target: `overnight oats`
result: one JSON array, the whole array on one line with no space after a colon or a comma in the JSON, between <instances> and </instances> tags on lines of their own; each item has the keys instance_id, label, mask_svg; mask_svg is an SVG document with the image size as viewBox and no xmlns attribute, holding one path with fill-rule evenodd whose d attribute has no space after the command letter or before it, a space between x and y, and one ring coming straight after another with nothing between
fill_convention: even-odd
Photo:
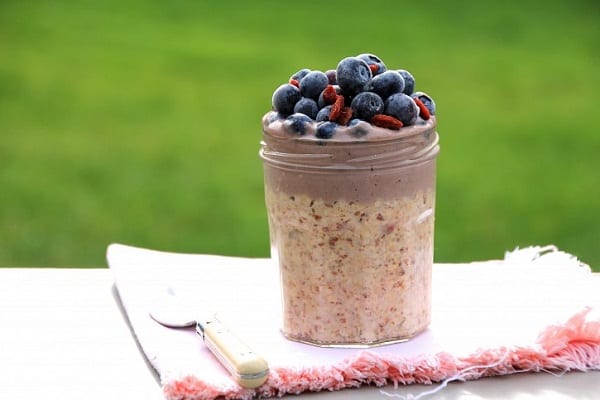
<instances>
[{"instance_id":1,"label":"overnight oats","mask_svg":"<svg viewBox=\"0 0 600 400\"><path fill-rule=\"evenodd\" d=\"M283 334L290 339L323 346L368 346L408 340L427 328L431 314L431 274L433 258L436 158L439 151L434 102L426 93L414 91L414 78L406 70L389 70L379 58L371 54L343 58L336 70L323 71L300 70L273 93L273 110L263 117L263 139L260 153L264 163L265 195L270 233L272 258L277 262L280 272L283 307Z\"/></svg>"}]
</instances>

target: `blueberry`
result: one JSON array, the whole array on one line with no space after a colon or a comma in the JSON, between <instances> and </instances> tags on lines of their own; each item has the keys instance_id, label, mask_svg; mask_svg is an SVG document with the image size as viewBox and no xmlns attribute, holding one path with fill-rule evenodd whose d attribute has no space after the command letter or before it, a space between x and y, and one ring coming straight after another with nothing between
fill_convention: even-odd
<instances>
[{"instance_id":1,"label":"blueberry","mask_svg":"<svg viewBox=\"0 0 600 400\"><path fill-rule=\"evenodd\" d=\"M355 57L362 59L368 63L369 65L379 63L383 63L382 59L375 55L370 53L363 53L358 55Z\"/></svg>"},{"instance_id":2,"label":"blueberry","mask_svg":"<svg viewBox=\"0 0 600 400\"><path fill-rule=\"evenodd\" d=\"M317 114L315 119L317 122L328 121L329 121L329 118L332 106L328 105L320 109Z\"/></svg>"},{"instance_id":3,"label":"blueberry","mask_svg":"<svg viewBox=\"0 0 600 400\"><path fill-rule=\"evenodd\" d=\"M267 117L267 121L269 124L281 119L286 118L279 113L277 112L272 111L274 112L270 112Z\"/></svg>"},{"instance_id":4,"label":"blueberry","mask_svg":"<svg viewBox=\"0 0 600 400\"><path fill-rule=\"evenodd\" d=\"M338 84L346 95L352 95L361 92L368 81L371 79L372 75L371 71L367 63L362 59L355 57L348 57L341 60L338 65L336 71Z\"/></svg>"},{"instance_id":5,"label":"blueberry","mask_svg":"<svg viewBox=\"0 0 600 400\"><path fill-rule=\"evenodd\" d=\"M301 94L299 90L296 86L289 84L283 84L278 87L273 94L272 99L272 104L274 109L285 116L291 114L295 105L301 98Z\"/></svg>"},{"instance_id":6,"label":"blueberry","mask_svg":"<svg viewBox=\"0 0 600 400\"><path fill-rule=\"evenodd\" d=\"M290 78L290 80L295 80L299 82L312 70L305 68L303 69L302 69L293 74Z\"/></svg>"},{"instance_id":7,"label":"blueberry","mask_svg":"<svg viewBox=\"0 0 600 400\"><path fill-rule=\"evenodd\" d=\"M309 98L303 97L295 105L293 111L295 113L301 113L306 115L312 119L315 119L319 110L317 103L315 100Z\"/></svg>"},{"instance_id":8,"label":"blueberry","mask_svg":"<svg viewBox=\"0 0 600 400\"><path fill-rule=\"evenodd\" d=\"M404 88L404 80L402 76L397 71L393 71L389 70L381 74L374 76L371 80L366 86L366 90L376 93L384 100L392 94L397 93L401 93Z\"/></svg>"},{"instance_id":9,"label":"blueberry","mask_svg":"<svg viewBox=\"0 0 600 400\"><path fill-rule=\"evenodd\" d=\"M403 78L405 83L403 93L410 95L414 92L415 84L415 80L412 74L406 70L400 69L401 70L397 70Z\"/></svg>"},{"instance_id":10,"label":"blueberry","mask_svg":"<svg viewBox=\"0 0 600 400\"><path fill-rule=\"evenodd\" d=\"M295 134L302 135L306 134L308 126L312 121L312 119L304 114L300 113L294 113L286 118L283 124L287 131Z\"/></svg>"},{"instance_id":11,"label":"blueberry","mask_svg":"<svg viewBox=\"0 0 600 400\"><path fill-rule=\"evenodd\" d=\"M356 137L360 137L364 136L368 133L370 125L370 124L360 119L356 118L349 120L348 126L353 128L352 130L352 134Z\"/></svg>"},{"instance_id":12,"label":"blueberry","mask_svg":"<svg viewBox=\"0 0 600 400\"><path fill-rule=\"evenodd\" d=\"M300 82L300 91L302 96L314 99L316 101L321 93L329 83L329 79L323 72L319 71L310 71Z\"/></svg>"},{"instance_id":13,"label":"blueberry","mask_svg":"<svg viewBox=\"0 0 600 400\"><path fill-rule=\"evenodd\" d=\"M326 122L321 122L317 125L316 136L317 138L324 139L330 139L333 135L338 125L338 124L334 122L324 121Z\"/></svg>"},{"instance_id":14,"label":"blueberry","mask_svg":"<svg viewBox=\"0 0 600 400\"><path fill-rule=\"evenodd\" d=\"M435 115L436 106L434 100L427 94L423 92L416 92L411 95L412 98L418 98L425 106L429 111L431 115Z\"/></svg>"},{"instance_id":15,"label":"blueberry","mask_svg":"<svg viewBox=\"0 0 600 400\"><path fill-rule=\"evenodd\" d=\"M380 96L375 93L371 92L362 92L355 96L351 103L351 107L353 111L353 115L357 118L361 119L365 121L370 121L373 116L377 114L382 114L384 107L384 102Z\"/></svg>"},{"instance_id":16,"label":"blueberry","mask_svg":"<svg viewBox=\"0 0 600 400\"><path fill-rule=\"evenodd\" d=\"M368 53L364 53L357 56L357 57L365 61L369 66L376 65L378 69L374 72L374 76L382 73L386 71L387 69L386 65L383 62L379 57L373 54Z\"/></svg>"},{"instance_id":17,"label":"blueberry","mask_svg":"<svg viewBox=\"0 0 600 400\"><path fill-rule=\"evenodd\" d=\"M397 93L392 95L385 101L384 114L389 115L398 119L405 125L413 125L416 121L419 111L418 107L411 97L403 93Z\"/></svg>"},{"instance_id":18,"label":"blueberry","mask_svg":"<svg viewBox=\"0 0 600 400\"><path fill-rule=\"evenodd\" d=\"M330 69L331 70L327 70L325 73L329 80L329 84L334 85L338 84L337 83L337 77L336 70Z\"/></svg>"}]
</instances>

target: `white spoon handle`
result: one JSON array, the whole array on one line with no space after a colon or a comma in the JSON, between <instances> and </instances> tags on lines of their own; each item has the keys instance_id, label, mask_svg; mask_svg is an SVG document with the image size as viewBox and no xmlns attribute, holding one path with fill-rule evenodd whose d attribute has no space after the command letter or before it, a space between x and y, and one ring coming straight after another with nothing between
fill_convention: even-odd
<instances>
[{"instance_id":1,"label":"white spoon handle","mask_svg":"<svg viewBox=\"0 0 600 400\"><path fill-rule=\"evenodd\" d=\"M198 322L196 328L197 332L203 339L206 345L233 377L242 387L249 388L256 388L265 382L269 371L267 362L261 357L253 351L217 319L213 319L205 323Z\"/></svg>"}]
</instances>

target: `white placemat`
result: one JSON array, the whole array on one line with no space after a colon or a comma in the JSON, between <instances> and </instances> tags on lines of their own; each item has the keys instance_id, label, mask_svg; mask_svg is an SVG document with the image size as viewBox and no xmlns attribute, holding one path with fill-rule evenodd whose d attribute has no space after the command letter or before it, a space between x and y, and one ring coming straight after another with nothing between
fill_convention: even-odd
<instances>
[{"instance_id":1,"label":"white placemat","mask_svg":"<svg viewBox=\"0 0 600 400\"><path fill-rule=\"evenodd\" d=\"M521 249L506 254L504 259L464 264L435 264L433 272L433 319L430 328L411 341L367 350L349 349L325 349L286 340L280 333L280 304L277 268L268 260L193 254L176 254L114 244L108 247L107 261L114 274L118 291L138 341L149 360L159 373L165 395L170 399L195 399L268 397L307 391L336 390L368 384L397 384L430 383L528 371L547 371L558 374L570 370L600 369L600 289L589 268L574 257L551 246ZM220 319L270 362L270 375L265 384L256 389L240 388L205 347L193 329L177 330L163 327L149 318L149 312L168 288L172 288L190 304L208 303L218 314Z\"/></svg>"}]
</instances>

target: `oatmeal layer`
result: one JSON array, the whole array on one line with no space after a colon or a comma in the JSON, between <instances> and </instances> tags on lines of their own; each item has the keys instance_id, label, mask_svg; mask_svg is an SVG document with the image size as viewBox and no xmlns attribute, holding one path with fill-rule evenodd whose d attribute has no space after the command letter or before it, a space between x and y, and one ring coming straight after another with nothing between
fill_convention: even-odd
<instances>
[{"instance_id":1,"label":"oatmeal layer","mask_svg":"<svg viewBox=\"0 0 600 400\"><path fill-rule=\"evenodd\" d=\"M290 338L320 344L366 344L384 341L410 338L425 329L430 320L431 294L431 267L433 256L433 235L435 190L431 187L403 196L366 201L340 199L329 200L282 190L266 185L266 198L274 257L279 261L284 302L284 333Z\"/></svg>"}]
</instances>

